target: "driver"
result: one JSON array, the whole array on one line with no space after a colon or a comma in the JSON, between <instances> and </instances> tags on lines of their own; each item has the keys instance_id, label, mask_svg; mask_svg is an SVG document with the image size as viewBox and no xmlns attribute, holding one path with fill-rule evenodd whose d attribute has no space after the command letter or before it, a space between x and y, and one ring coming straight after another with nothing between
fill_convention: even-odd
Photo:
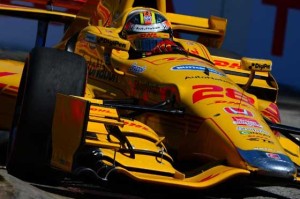
<instances>
[{"instance_id":1,"label":"driver","mask_svg":"<svg viewBox=\"0 0 300 199\"><path fill-rule=\"evenodd\" d=\"M165 53L171 53L175 50L184 51L183 48L179 47L173 40L173 33L170 22L165 18L162 14L155 10L145 8L133 11L128 16L124 27L120 35L125 39L131 42L131 48L130 53L131 58L135 58L144 57L156 54Z\"/></svg>"}]
</instances>

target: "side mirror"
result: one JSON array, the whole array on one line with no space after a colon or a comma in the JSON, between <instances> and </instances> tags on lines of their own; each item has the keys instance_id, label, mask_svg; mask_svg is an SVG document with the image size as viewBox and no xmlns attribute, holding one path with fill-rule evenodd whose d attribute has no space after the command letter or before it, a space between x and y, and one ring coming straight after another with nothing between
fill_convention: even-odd
<instances>
[{"instance_id":1,"label":"side mirror","mask_svg":"<svg viewBox=\"0 0 300 199\"><path fill-rule=\"evenodd\" d=\"M245 57L244 56L241 60L241 65L242 69L253 71L268 72L270 72L272 69L272 61L267 59L257 59Z\"/></svg>"},{"instance_id":2,"label":"side mirror","mask_svg":"<svg viewBox=\"0 0 300 199\"><path fill-rule=\"evenodd\" d=\"M130 49L130 42L124 39L120 38L118 33L118 29L105 27L95 26L88 26L88 27L84 29L82 33L84 37L85 40L91 43L109 48L109 49L113 49L127 51Z\"/></svg>"}]
</instances>

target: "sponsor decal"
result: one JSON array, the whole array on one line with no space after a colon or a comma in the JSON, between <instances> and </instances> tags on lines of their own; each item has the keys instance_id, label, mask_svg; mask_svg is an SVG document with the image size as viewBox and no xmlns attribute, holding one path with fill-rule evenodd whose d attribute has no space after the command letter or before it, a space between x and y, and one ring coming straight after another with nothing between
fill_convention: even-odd
<instances>
[{"instance_id":1,"label":"sponsor decal","mask_svg":"<svg viewBox=\"0 0 300 199\"><path fill-rule=\"evenodd\" d=\"M239 125L244 125L252 127L255 127L262 128L262 127L256 120L248 118L242 117L232 117L233 121L234 124Z\"/></svg>"},{"instance_id":2,"label":"sponsor decal","mask_svg":"<svg viewBox=\"0 0 300 199\"><path fill-rule=\"evenodd\" d=\"M247 131L239 131L240 134L246 136L251 137L258 136L262 138L263 139L270 138L270 135L267 135L255 132Z\"/></svg>"},{"instance_id":3,"label":"sponsor decal","mask_svg":"<svg viewBox=\"0 0 300 199\"><path fill-rule=\"evenodd\" d=\"M252 134L252 132L246 131L239 131L241 135L248 135Z\"/></svg>"},{"instance_id":4,"label":"sponsor decal","mask_svg":"<svg viewBox=\"0 0 300 199\"><path fill-rule=\"evenodd\" d=\"M148 131L152 131L150 129L145 126L138 124L137 124L133 122L124 121L124 124L128 126L142 129Z\"/></svg>"},{"instance_id":5,"label":"sponsor decal","mask_svg":"<svg viewBox=\"0 0 300 199\"><path fill-rule=\"evenodd\" d=\"M166 30L170 28L169 24L167 24L169 23L165 21L161 23L158 23L150 25L146 25L134 24L130 23L126 26L125 27L126 30L138 32L157 32Z\"/></svg>"},{"instance_id":6,"label":"sponsor decal","mask_svg":"<svg viewBox=\"0 0 300 199\"><path fill-rule=\"evenodd\" d=\"M265 151L269 151L272 152L270 151L275 152L275 150L270 148L258 147L254 147L253 150Z\"/></svg>"},{"instance_id":7,"label":"sponsor decal","mask_svg":"<svg viewBox=\"0 0 300 199\"><path fill-rule=\"evenodd\" d=\"M271 65L267 64L253 63L252 64L249 68L249 69L253 69L253 68L257 70L257 69L262 70L266 70L264 69L270 70L271 69Z\"/></svg>"},{"instance_id":8,"label":"sponsor decal","mask_svg":"<svg viewBox=\"0 0 300 199\"><path fill-rule=\"evenodd\" d=\"M128 35L127 38L129 40L131 40L139 38L168 38L170 37L168 33L158 33L155 32L151 33L141 33L132 35Z\"/></svg>"},{"instance_id":9,"label":"sponsor decal","mask_svg":"<svg viewBox=\"0 0 300 199\"><path fill-rule=\"evenodd\" d=\"M254 116L253 113L248 110L241 108L230 107L226 107L225 106L224 111L230 114L244 115L247 116L252 117Z\"/></svg>"},{"instance_id":10,"label":"sponsor decal","mask_svg":"<svg viewBox=\"0 0 300 199\"><path fill-rule=\"evenodd\" d=\"M221 104L236 105L242 107L249 107L249 105L247 104L242 103L235 101L218 100L215 101L211 103L206 104L209 105Z\"/></svg>"},{"instance_id":11,"label":"sponsor decal","mask_svg":"<svg viewBox=\"0 0 300 199\"><path fill-rule=\"evenodd\" d=\"M267 138L262 135L252 134L251 134L246 137L248 137L247 140L252 141L259 141L271 144L274 144L274 142Z\"/></svg>"},{"instance_id":12,"label":"sponsor decal","mask_svg":"<svg viewBox=\"0 0 300 199\"><path fill-rule=\"evenodd\" d=\"M248 134L257 133L265 135L270 136L269 132L266 131L262 129L258 128L244 127L238 126L237 129L239 132L243 132L243 134L247 134L245 133L248 132L250 133Z\"/></svg>"},{"instance_id":13,"label":"sponsor decal","mask_svg":"<svg viewBox=\"0 0 300 199\"><path fill-rule=\"evenodd\" d=\"M147 23L147 25L152 23L152 16L150 15L146 16L145 14L144 19L146 25Z\"/></svg>"},{"instance_id":14,"label":"sponsor decal","mask_svg":"<svg viewBox=\"0 0 300 199\"><path fill-rule=\"evenodd\" d=\"M231 84L235 84L234 83L223 78L224 79L218 78L207 76L201 76L197 75L195 76L187 76L186 75L185 80L198 79L210 79L216 81L227 83L233 85Z\"/></svg>"},{"instance_id":15,"label":"sponsor decal","mask_svg":"<svg viewBox=\"0 0 300 199\"><path fill-rule=\"evenodd\" d=\"M132 64L128 70L131 72L136 73L143 73L146 69L146 67L139 66L135 64L133 64L133 66Z\"/></svg>"},{"instance_id":16,"label":"sponsor decal","mask_svg":"<svg viewBox=\"0 0 300 199\"><path fill-rule=\"evenodd\" d=\"M88 33L86 33L85 40L89 42L98 44L102 45L106 45L112 47L116 47L125 48L126 46L125 44L121 43L118 41L110 40L106 38L100 37L96 37L98 36Z\"/></svg>"},{"instance_id":17,"label":"sponsor decal","mask_svg":"<svg viewBox=\"0 0 300 199\"><path fill-rule=\"evenodd\" d=\"M106 44L104 45L108 44L106 45L110 46L124 48L126 47L126 45L121 43L118 41L113 41L105 38L101 38L101 37L97 39L97 43L100 44Z\"/></svg>"},{"instance_id":18,"label":"sponsor decal","mask_svg":"<svg viewBox=\"0 0 300 199\"><path fill-rule=\"evenodd\" d=\"M221 60L214 60L214 64L219 67L226 67L230 68L241 69L240 62L241 61L237 62L233 62Z\"/></svg>"},{"instance_id":19,"label":"sponsor decal","mask_svg":"<svg viewBox=\"0 0 300 199\"><path fill-rule=\"evenodd\" d=\"M280 160L281 159L279 155L280 154L270 153L266 153L266 156L273 159Z\"/></svg>"},{"instance_id":20,"label":"sponsor decal","mask_svg":"<svg viewBox=\"0 0 300 199\"><path fill-rule=\"evenodd\" d=\"M89 78L93 79L109 81L114 82L118 82L118 78L119 76L112 72L110 67L106 65L105 60L103 59L99 59L99 57L101 57L97 51L98 50L90 49L89 50L89 46L87 42L79 42L80 48L77 52L79 54L85 58L88 68L88 74Z\"/></svg>"},{"instance_id":21,"label":"sponsor decal","mask_svg":"<svg viewBox=\"0 0 300 199\"><path fill-rule=\"evenodd\" d=\"M249 138L246 140L253 141L259 141L259 138Z\"/></svg>"},{"instance_id":22,"label":"sponsor decal","mask_svg":"<svg viewBox=\"0 0 300 199\"><path fill-rule=\"evenodd\" d=\"M101 113L112 113L111 110L102 108L94 107L90 107L90 110L93 111Z\"/></svg>"},{"instance_id":23,"label":"sponsor decal","mask_svg":"<svg viewBox=\"0 0 300 199\"><path fill-rule=\"evenodd\" d=\"M89 61L87 61L88 69L88 74L89 78L105 80L113 82L118 82L118 76L110 71L109 67L105 65L104 61L99 59L93 59L95 58L85 56L85 59Z\"/></svg>"},{"instance_id":24,"label":"sponsor decal","mask_svg":"<svg viewBox=\"0 0 300 199\"><path fill-rule=\"evenodd\" d=\"M209 73L213 73L221 76L225 76L225 73L220 72L211 68L201 66L193 65L181 65L179 66L175 66L170 69L173 70L195 70L202 71L206 74L209 75Z\"/></svg>"}]
</instances>

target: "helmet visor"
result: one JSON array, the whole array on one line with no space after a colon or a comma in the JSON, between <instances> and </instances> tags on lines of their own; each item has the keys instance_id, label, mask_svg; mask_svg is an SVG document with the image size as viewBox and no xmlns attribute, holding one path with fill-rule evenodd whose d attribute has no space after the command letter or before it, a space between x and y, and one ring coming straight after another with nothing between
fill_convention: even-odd
<instances>
[{"instance_id":1,"label":"helmet visor","mask_svg":"<svg viewBox=\"0 0 300 199\"><path fill-rule=\"evenodd\" d=\"M128 35L128 38L127 38L131 43L132 46L135 50L145 52L149 52L154 49L157 45L157 44L165 39L169 39L170 38L170 34L168 33L160 32L158 33L141 33L132 35Z\"/></svg>"},{"instance_id":2,"label":"helmet visor","mask_svg":"<svg viewBox=\"0 0 300 199\"><path fill-rule=\"evenodd\" d=\"M164 40L161 38L151 38L149 39L138 39L134 40L132 44L134 49L138 51L149 52L156 47L156 45L160 42Z\"/></svg>"}]
</instances>

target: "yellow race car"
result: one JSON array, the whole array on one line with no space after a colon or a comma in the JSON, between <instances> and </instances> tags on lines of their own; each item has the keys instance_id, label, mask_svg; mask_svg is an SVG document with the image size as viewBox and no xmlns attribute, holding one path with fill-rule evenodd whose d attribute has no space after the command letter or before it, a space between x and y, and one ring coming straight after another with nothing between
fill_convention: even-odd
<instances>
[{"instance_id":1,"label":"yellow race car","mask_svg":"<svg viewBox=\"0 0 300 199\"><path fill-rule=\"evenodd\" d=\"M40 20L37 46L30 53L25 62L2 59L0 63L0 123L1 129L10 131L7 153L6 168L10 174L27 179L46 178L53 170L99 181L110 181L116 176L127 177L141 183L196 189L205 189L227 181L234 177L244 177L274 184L296 183L300 180L298 170L300 164L299 141L292 135L299 134L300 130L280 124L280 115L277 105L278 85L271 74L272 60L212 54L212 49L217 49L221 47L226 31L226 19L217 17L203 18L166 12L166 1L162 0L153 1L153 8L138 5L134 0L87 0L77 14L72 14L26 7L0 5L1 14L25 17ZM60 43L52 48L42 46L46 37L46 28L48 21L60 21L69 25ZM180 38L182 32L196 34L200 38L196 41Z\"/></svg>"}]
</instances>

